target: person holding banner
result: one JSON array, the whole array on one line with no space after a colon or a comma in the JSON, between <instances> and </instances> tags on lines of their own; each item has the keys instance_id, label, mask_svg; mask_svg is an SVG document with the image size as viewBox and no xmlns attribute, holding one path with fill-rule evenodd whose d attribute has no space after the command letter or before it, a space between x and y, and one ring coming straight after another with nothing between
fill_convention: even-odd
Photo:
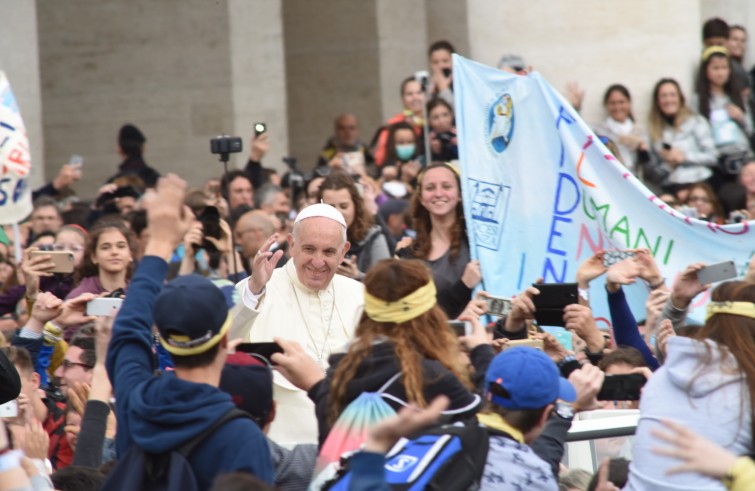
<instances>
[{"instance_id":1,"label":"person holding banner","mask_svg":"<svg viewBox=\"0 0 755 491\"><path fill-rule=\"evenodd\" d=\"M460 176L458 170L446 163L433 163L419 176L417 189L412 200L412 216L417 238L412 242L407 241L402 249L397 245L397 255L401 258L409 258L420 259L426 262L432 271L437 290L438 303L450 318L457 318L471 298L472 289L482 281L479 261L471 261L460 191Z\"/></svg>"},{"instance_id":2,"label":"person holding banner","mask_svg":"<svg viewBox=\"0 0 755 491\"><path fill-rule=\"evenodd\" d=\"M677 81L669 78L663 78L655 85L649 124L652 162L646 168L645 177L660 185L664 191L675 192L689 184L706 180L712 177L718 158L713 139L710 126L704 117L696 113L686 105L685 98Z\"/></svg>"}]
</instances>

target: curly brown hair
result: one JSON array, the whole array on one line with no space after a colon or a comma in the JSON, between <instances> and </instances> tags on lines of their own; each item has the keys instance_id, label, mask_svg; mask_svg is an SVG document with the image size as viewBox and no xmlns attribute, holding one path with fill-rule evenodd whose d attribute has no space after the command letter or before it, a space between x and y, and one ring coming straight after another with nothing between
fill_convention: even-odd
<instances>
[{"instance_id":1,"label":"curly brown hair","mask_svg":"<svg viewBox=\"0 0 755 491\"><path fill-rule=\"evenodd\" d=\"M353 223L347 227L347 239L352 243L357 243L363 240L367 235L374 222L372 217L366 208L364 202L364 198L361 196L353 178L348 174L339 170L335 170L330 173L320 185L317 192L317 198L318 202L323 199L323 195L326 190L336 191L346 189L349 191L350 197L355 210Z\"/></svg>"},{"instance_id":2,"label":"curly brown hair","mask_svg":"<svg viewBox=\"0 0 755 491\"><path fill-rule=\"evenodd\" d=\"M411 246L414 257L424 260L428 258L431 248L431 239L432 223L430 214L421 202L421 196L424 176L431 170L437 168L447 168L454 176L460 193L461 191L461 184L459 175L448 163L435 162L430 165L420 174L415 192L412 198L411 213L416 237ZM463 242L466 238L466 227L461 198L456 207L455 220L451 232L451 259L457 258Z\"/></svg>"},{"instance_id":3,"label":"curly brown hair","mask_svg":"<svg viewBox=\"0 0 755 491\"><path fill-rule=\"evenodd\" d=\"M408 401L423 407L427 404L423 392L424 383L422 363L423 359L435 360L449 370L468 388L472 387L466 367L460 360L458 339L448 324L448 319L441 308L435 305L432 309L409 321L398 323L375 321L363 313L355 334L355 339L344 358L337 364L330 388L329 420L332 424L350 401L346 400L347 383L353 378L361 364L372 352L373 344L385 338L394 344L401 371L401 379ZM377 263L365 276L364 283L366 291L377 298L390 302L397 301L427 284L432 278L429 268L422 261L389 259Z\"/></svg>"}]
</instances>

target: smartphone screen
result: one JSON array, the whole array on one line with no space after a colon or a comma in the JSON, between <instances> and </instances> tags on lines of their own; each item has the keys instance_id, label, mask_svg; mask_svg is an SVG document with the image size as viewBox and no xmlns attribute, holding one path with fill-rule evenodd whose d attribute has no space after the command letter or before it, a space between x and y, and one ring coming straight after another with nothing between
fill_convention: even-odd
<instances>
[{"instance_id":1,"label":"smartphone screen","mask_svg":"<svg viewBox=\"0 0 755 491\"><path fill-rule=\"evenodd\" d=\"M260 342L256 343L241 343L236 348L237 351L260 356L271 362L271 356L276 353L282 353L284 352L280 345L274 342Z\"/></svg>"},{"instance_id":2,"label":"smartphone screen","mask_svg":"<svg viewBox=\"0 0 755 491\"><path fill-rule=\"evenodd\" d=\"M539 325L552 326L564 326L563 315L564 308L568 305L578 303L578 291L576 283L569 283L557 284L533 284L533 286L539 290L540 294L533 297L533 302L535 306L535 319Z\"/></svg>"},{"instance_id":3,"label":"smartphone screen","mask_svg":"<svg viewBox=\"0 0 755 491\"><path fill-rule=\"evenodd\" d=\"M448 322L449 325L459 337L464 336L471 334L472 330L471 322L463 321L452 320Z\"/></svg>"}]
</instances>

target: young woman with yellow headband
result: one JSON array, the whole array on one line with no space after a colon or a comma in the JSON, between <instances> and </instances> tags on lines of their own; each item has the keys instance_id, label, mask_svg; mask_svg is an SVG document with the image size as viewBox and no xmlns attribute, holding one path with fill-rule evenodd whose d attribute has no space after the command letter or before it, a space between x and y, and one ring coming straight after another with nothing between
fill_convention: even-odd
<instances>
[{"instance_id":1,"label":"young woman with yellow headband","mask_svg":"<svg viewBox=\"0 0 755 491\"><path fill-rule=\"evenodd\" d=\"M397 251L397 255L401 258L421 259L431 268L438 293L438 303L451 319L460 315L471 298L472 289L480 282L482 278L478 261L471 261L461 198L460 178L457 170L447 163L434 163L425 169L419 177L417 188L412 200L413 226L416 232L416 237L410 246Z\"/></svg>"},{"instance_id":2,"label":"young woman with yellow headband","mask_svg":"<svg viewBox=\"0 0 755 491\"><path fill-rule=\"evenodd\" d=\"M685 473L669 476L666 471L678 465L677 459L652 453L651 449L658 446L658 442L653 436L654 432L663 429L662 420L673 421L703 436L737 455L753 454L753 409L755 405L755 298L755 284L741 281L734 281L721 284L712 292L704 326L695 329L689 337L675 336L668 341L666 362L650 379L643 390L640 406L640 415L632 452L633 458L627 490L724 489L716 480L694 473ZM706 288L697 281L697 293ZM681 282L690 283L682 277Z\"/></svg>"},{"instance_id":3,"label":"young woman with yellow headband","mask_svg":"<svg viewBox=\"0 0 755 491\"><path fill-rule=\"evenodd\" d=\"M295 384L308 391L316 405L320 432L320 442L324 441L333 423L348 404L364 392L375 392L387 384L384 394L385 401L396 409L409 402L424 407L438 395L444 394L451 400L446 413L461 418L473 415L480 407L481 399L474 391L459 344L459 339L449 326L447 318L436 302L435 286L427 267L419 261L402 261L392 259L379 262L365 276L365 309L347 353L330 356L328 375L312 376L312 365L302 358L302 354L283 340L278 340L286 351L285 355L274 355L272 360L280 371ZM486 366L494 356L493 348L486 341L484 328L474 319L475 333L465 338L476 373L484 376ZM385 384L397 376L394 382Z\"/></svg>"}]
</instances>

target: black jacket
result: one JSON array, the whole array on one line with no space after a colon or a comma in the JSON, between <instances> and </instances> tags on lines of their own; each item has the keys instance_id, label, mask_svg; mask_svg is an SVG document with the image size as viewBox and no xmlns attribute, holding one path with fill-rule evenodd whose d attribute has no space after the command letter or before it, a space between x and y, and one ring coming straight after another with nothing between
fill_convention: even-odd
<instances>
[{"instance_id":1,"label":"black jacket","mask_svg":"<svg viewBox=\"0 0 755 491\"><path fill-rule=\"evenodd\" d=\"M446 395L450 400L449 408L444 413L454 419L465 419L475 414L481 408L482 398L465 387L457 377L436 360L423 359L424 397L428 403L441 394ZM363 392L376 392L401 370L393 342L386 341L373 346L372 353L365 358L352 379L347 383L346 394L347 405ZM329 418L330 400L329 395L333 375L338 364L346 354L335 354L329 358L330 367L325 378L310 389L309 396L315 404L319 428L319 440L321 446L330 430ZM492 348L487 344L473 350L471 357L476 373L484 376L487 366L494 356ZM406 402L407 396L400 377L385 390L385 394ZM386 402L398 411L402 405L390 398L386 398Z\"/></svg>"}]
</instances>

